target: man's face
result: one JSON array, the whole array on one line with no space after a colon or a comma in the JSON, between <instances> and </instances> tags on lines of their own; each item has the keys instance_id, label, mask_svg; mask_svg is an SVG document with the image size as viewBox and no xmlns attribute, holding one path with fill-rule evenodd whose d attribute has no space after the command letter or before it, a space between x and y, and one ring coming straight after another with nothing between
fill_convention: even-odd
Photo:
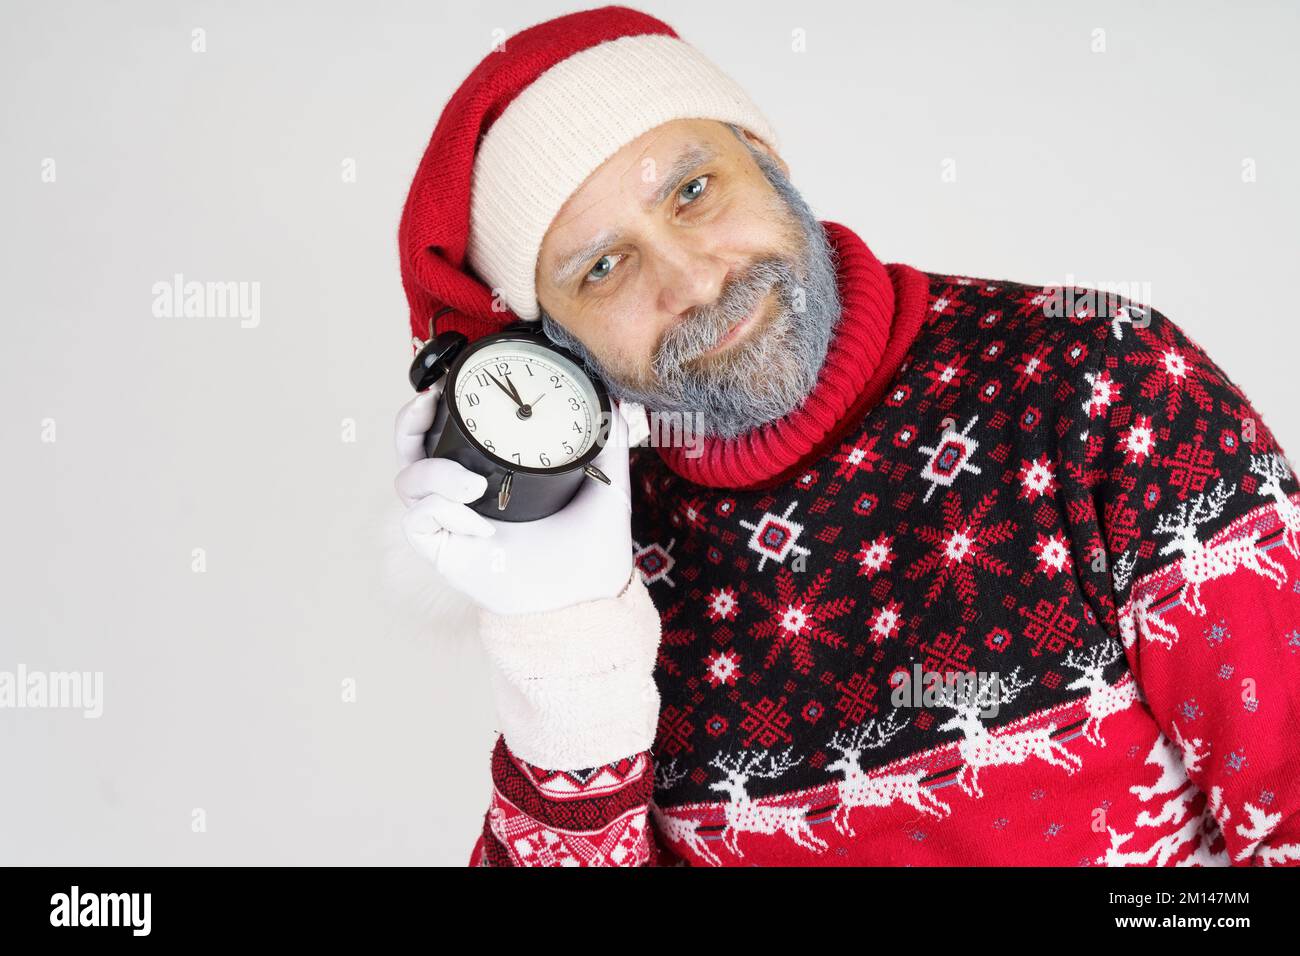
<instances>
[{"instance_id":1,"label":"man's face","mask_svg":"<svg viewBox=\"0 0 1300 956\"><path fill-rule=\"evenodd\" d=\"M709 120L679 120L660 125L624 147L593 173L562 207L543 240L535 277L546 334L583 356L616 398L643 403L649 410L700 413L702 433L730 437L785 414L801 402L816 381L840 307L831 252L822 227L785 177L787 165L746 132L747 145L725 124Z\"/></svg>"}]
</instances>

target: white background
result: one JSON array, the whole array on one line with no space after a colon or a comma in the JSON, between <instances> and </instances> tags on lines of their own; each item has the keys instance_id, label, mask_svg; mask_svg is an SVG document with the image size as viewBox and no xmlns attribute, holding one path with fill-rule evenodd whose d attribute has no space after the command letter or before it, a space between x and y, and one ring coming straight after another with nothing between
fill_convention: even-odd
<instances>
[{"instance_id":1,"label":"white background","mask_svg":"<svg viewBox=\"0 0 1300 956\"><path fill-rule=\"evenodd\" d=\"M393 585L387 558L395 508L391 430L411 353L396 253L396 228L408 185L443 104L495 39L581 5L542 3L7 3L0 11L0 286L4 295L0 422L0 669L103 671L104 715L95 721L61 710L0 710L0 864L465 863L487 807L495 723L482 660L463 614L421 608L432 585L418 566ZM1300 19L1293 4L785 3L649 2L639 7L661 17L742 83L775 125L794 180L820 217L850 225L883 260L980 277L1044 283L1136 282L1244 388L1293 459L1300 446L1296 407L1297 107ZM260 283L260 325L242 329L238 317L155 318L152 285L180 273L188 280ZM207 52L191 52L193 29L206 30ZM793 30L806 30L807 52L791 53ZM356 681L357 703L341 702L341 683ZM191 571L193 549L205 549L207 572ZM55 420L57 442L41 441L42 420ZM206 812L207 832L191 831L195 807ZM342 420L355 420L356 442L341 441ZM941 181L943 160L955 160L956 182ZM1241 181L1245 159L1256 163L1257 182ZM56 182L41 181L45 160L55 160ZM356 160L357 182L342 179L346 159Z\"/></svg>"}]
</instances>

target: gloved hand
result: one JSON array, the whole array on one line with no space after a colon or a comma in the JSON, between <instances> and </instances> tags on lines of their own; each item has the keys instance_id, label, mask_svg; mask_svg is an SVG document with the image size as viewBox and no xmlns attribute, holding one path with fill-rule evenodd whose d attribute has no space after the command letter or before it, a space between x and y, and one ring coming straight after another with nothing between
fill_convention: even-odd
<instances>
[{"instance_id":1,"label":"gloved hand","mask_svg":"<svg viewBox=\"0 0 1300 956\"><path fill-rule=\"evenodd\" d=\"M444 382L440 381L406 403L396 416L395 441L399 470L394 485L407 509L402 530L412 547L434 565L450 584L482 608L499 614L519 614L550 610L621 595L630 580L634 563L631 543L628 427L620 406L615 402L608 441L592 463L611 479L611 485L586 477L573 500L554 515L530 522L508 522L482 517L468 506L485 492L488 480L450 459L425 457L425 433L441 434L447 414L436 415Z\"/></svg>"}]
</instances>

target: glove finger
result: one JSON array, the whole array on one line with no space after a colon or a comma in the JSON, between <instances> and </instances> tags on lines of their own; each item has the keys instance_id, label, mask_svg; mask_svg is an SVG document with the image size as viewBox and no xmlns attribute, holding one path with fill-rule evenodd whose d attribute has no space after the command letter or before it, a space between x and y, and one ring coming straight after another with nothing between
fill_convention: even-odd
<instances>
[{"instance_id":1,"label":"glove finger","mask_svg":"<svg viewBox=\"0 0 1300 956\"><path fill-rule=\"evenodd\" d=\"M440 561L445 553L447 544L452 533L442 528L429 532L418 526L409 511L403 515L401 525L403 533L410 546L419 554L440 570Z\"/></svg>"},{"instance_id":2,"label":"glove finger","mask_svg":"<svg viewBox=\"0 0 1300 956\"><path fill-rule=\"evenodd\" d=\"M417 501L431 494L437 494L456 502L471 503L482 497L487 487L487 479L453 460L444 458L422 458L404 467L397 475L394 484L399 498L405 506L411 506Z\"/></svg>"},{"instance_id":3,"label":"glove finger","mask_svg":"<svg viewBox=\"0 0 1300 956\"><path fill-rule=\"evenodd\" d=\"M414 534L431 534L440 529L445 529L455 534L486 537L496 533L492 523L466 505L434 493L425 497L411 506L403 518L403 527L409 527Z\"/></svg>"},{"instance_id":4,"label":"glove finger","mask_svg":"<svg viewBox=\"0 0 1300 956\"><path fill-rule=\"evenodd\" d=\"M437 409L437 401L444 388L441 380L422 392L418 393L399 410L395 422L394 439L399 468L425 457L424 442L427 432L433 427Z\"/></svg>"}]
</instances>

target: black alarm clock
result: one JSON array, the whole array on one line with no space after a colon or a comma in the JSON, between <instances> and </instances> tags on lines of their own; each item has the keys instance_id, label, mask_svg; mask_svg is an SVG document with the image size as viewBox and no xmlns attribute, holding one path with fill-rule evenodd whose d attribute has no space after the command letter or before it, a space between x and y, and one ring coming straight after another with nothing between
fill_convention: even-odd
<instances>
[{"instance_id":1,"label":"black alarm clock","mask_svg":"<svg viewBox=\"0 0 1300 956\"><path fill-rule=\"evenodd\" d=\"M424 442L427 456L449 458L487 479L486 492L469 507L486 517L513 522L537 520L559 511L575 496L584 479L591 478L610 484L610 479L591 463L605 445L611 423L611 403L602 381L587 374L579 357L548 340L538 322L517 322L471 343L459 332L432 333L411 364L409 379L416 391L423 391L446 375L434 423Z\"/></svg>"}]
</instances>

